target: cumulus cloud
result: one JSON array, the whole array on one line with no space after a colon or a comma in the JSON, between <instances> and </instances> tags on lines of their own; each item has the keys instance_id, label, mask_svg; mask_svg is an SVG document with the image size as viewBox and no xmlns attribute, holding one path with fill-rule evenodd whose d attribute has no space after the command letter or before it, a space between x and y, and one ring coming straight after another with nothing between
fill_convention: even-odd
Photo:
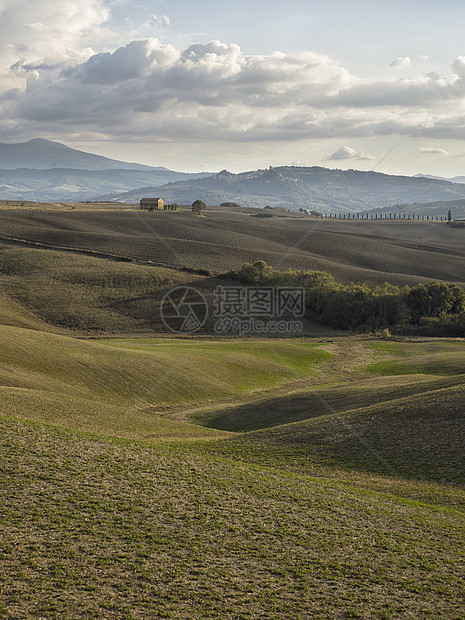
<instances>
[{"instance_id":1,"label":"cumulus cloud","mask_svg":"<svg viewBox=\"0 0 465 620\"><path fill-rule=\"evenodd\" d=\"M372 160L376 158L362 151L358 152L354 149L348 146L344 146L340 148L329 157L327 159L328 161L335 160L344 160L348 159L365 160Z\"/></svg>"},{"instance_id":2,"label":"cumulus cloud","mask_svg":"<svg viewBox=\"0 0 465 620\"><path fill-rule=\"evenodd\" d=\"M277 140L298 140L306 138L333 138L344 139L395 134L427 138L465 138L465 57L455 58L450 72L445 75L430 72L407 79L376 80L357 77L329 56L312 52L289 53L275 52L265 55L247 55L236 45L213 41L180 49L153 38L133 41L110 52L93 53L89 48L76 46L81 57L72 55L68 48L52 53L40 37L33 50L16 49L11 55L9 67L22 81L20 85L0 93L0 131L12 133L16 128L31 135L42 133L99 136L103 139L136 140L141 138L163 141L233 140L238 141ZM84 0L92 16L78 24L75 42L84 43L83 30L104 27L105 9L95 0ZM343 146L330 159L370 159L371 155ZM51 0L38 0L39 4Z\"/></svg>"},{"instance_id":3,"label":"cumulus cloud","mask_svg":"<svg viewBox=\"0 0 465 620\"><path fill-rule=\"evenodd\" d=\"M448 155L450 154L445 150L439 148L429 147L420 147L415 149L416 152L427 154Z\"/></svg>"},{"instance_id":4,"label":"cumulus cloud","mask_svg":"<svg viewBox=\"0 0 465 620\"><path fill-rule=\"evenodd\" d=\"M102 0L61 0L57 3L53 0L15 0L14 4L10 2L0 2L0 72L3 87L23 85L24 71L31 70L36 66L80 63L94 53L88 41L103 41L107 38L112 39L105 25L110 15L107 8Z\"/></svg>"},{"instance_id":5,"label":"cumulus cloud","mask_svg":"<svg viewBox=\"0 0 465 620\"><path fill-rule=\"evenodd\" d=\"M147 75L154 70L171 64L179 58L179 52L171 45L160 46L156 40L134 41L112 53L102 53L94 55L85 62L77 67L65 71L62 75L72 81L76 80L84 84L89 84L93 83L101 85L125 82Z\"/></svg>"},{"instance_id":6,"label":"cumulus cloud","mask_svg":"<svg viewBox=\"0 0 465 620\"><path fill-rule=\"evenodd\" d=\"M111 53L95 54L85 62L65 70L43 70L37 79L28 79L26 91L14 93L15 114L23 120L50 123L54 120L59 123L100 126L106 132L115 125L122 132L141 134L151 131L160 136L182 135L188 138L207 132L214 137L256 135L280 138L284 133L299 134L325 122L326 114L320 110L311 110L306 101L314 96L333 96L348 80L348 73L326 56L308 52L291 55L276 53L265 56L245 56L237 45L212 41L205 45L195 44L182 51L153 39L133 42Z\"/></svg>"},{"instance_id":7,"label":"cumulus cloud","mask_svg":"<svg viewBox=\"0 0 465 620\"><path fill-rule=\"evenodd\" d=\"M403 68L411 65L412 61L411 61L410 57L399 57L392 61L389 66L393 68Z\"/></svg>"}]
</instances>

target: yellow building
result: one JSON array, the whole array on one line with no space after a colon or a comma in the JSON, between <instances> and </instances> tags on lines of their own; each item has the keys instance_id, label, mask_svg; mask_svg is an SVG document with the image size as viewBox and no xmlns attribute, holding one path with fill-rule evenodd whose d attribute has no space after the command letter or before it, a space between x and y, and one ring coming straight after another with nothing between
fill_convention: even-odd
<instances>
[{"instance_id":1,"label":"yellow building","mask_svg":"<svg viewBox=\"0 0 465 620\"><path fill-rule=\"evenodd\" d=\"M155 210L163 210L164 206L163 199L159 198L142 198L140 201L140 209Z\"/></svg>"}]
</instances>

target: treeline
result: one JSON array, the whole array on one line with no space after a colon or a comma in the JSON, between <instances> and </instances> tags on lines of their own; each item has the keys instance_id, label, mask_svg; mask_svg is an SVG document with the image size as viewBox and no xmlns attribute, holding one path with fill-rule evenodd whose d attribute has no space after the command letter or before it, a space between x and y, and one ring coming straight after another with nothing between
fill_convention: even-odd
<instances>
[{"instance_id":1,"label":"treeline","mask_svg":"<svg viewBox=\"0 0 465 620\"><path fill-rule=\"evenodd\" d=\"M284 271L276 270L261 260L254 263L245 263L238 269L224 274L227 278L249 286L300 287L305 288L306 316L323 324L336 329L359 331L377 331L388 329L398 334L441 336L465 336L465 292L456 284L440 282L430 282L412 287L406 286L401 288L387 283L373 287L363 284L340 284L327 272L290 270Z\"/></svg>"}]
</instances>

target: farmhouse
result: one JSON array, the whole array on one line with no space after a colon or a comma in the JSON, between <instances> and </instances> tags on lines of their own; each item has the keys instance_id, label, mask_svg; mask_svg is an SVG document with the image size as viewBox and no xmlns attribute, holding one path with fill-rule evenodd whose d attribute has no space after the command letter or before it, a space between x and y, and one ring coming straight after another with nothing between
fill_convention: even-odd
<instances>
[{"instance_id":1,"label":"farmhouse","mask_svg":"<svg viewBox=\"0 0 465 620\"><path fill-rule=\"evenodd\" d=\"M155 210L163 210L164 206L163 201L161 198L142 198L140 201L140 209Z\"/></svg>"}]
</instances>

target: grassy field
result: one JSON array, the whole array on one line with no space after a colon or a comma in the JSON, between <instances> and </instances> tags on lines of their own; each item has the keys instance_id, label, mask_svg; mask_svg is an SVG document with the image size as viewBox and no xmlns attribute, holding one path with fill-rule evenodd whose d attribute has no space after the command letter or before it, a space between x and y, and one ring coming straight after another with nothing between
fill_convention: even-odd
<instances>
[{"instance_id":1,"label":"grassy field","mask_svg":"<svg viewBox=\"0 0 465 620\"><path fill-rule=\"evenodd\" d=\"M380 492L346 480L330 481L289 473L278 468L247 466L224 457L194 454L188 447L112 442L20 421L2 420L2 473L10 482L9 501L1 510L4 521L1 568L3 615L9 618L307 618L459 618L463 616L463 512L450 505L449 489L429 486L422 495L420 487L404 482L404 497L393 486ZM463 498L463 491L454 490L454 498ZM409 489L417 498L407 497Z\"/></svg>"},{"instance_id":2,"label":"grassy field","mask_svg":"<svg viewBox=\"0 0 465 620\"><path fill-rule=\"evenodd\" d=\"M456 232L420 222L415 230L383 223L354 230L348 222L325 223L317 236L312 221L296 218L268 224L241 212L218 210L196 219L187 212L144 214L108 206L67 209L55 204L50 210L2 208L2 235L90 250L88 254L4 241L0 247L0 465L2 480L0 562L0 617L13 620L66 618L285 619L464 619L465 462L465 341L391 341L314 329L314 337L268 339L161 336L155 318L163 294L177 284L192 284L211 296L216 278L182 271L181 267L221 269L268 251L282 267L328 265L348 277L370 273L375 279L383 277L389 255L394 279L400 283L451 271L460 280L464 252ZM95 251L112 253L112 259L90 254Z\"/></svg>"},{"instance_id":3,"label":"grassy field","mask_svg":"<svg viewBox=\"0 0 465 620\"><path fill-rule=\"evenodd\" d=\"M17 415L79 429L140 438L158 437L160 425L174 426L174 422L160 417L171 412L212 402L243 398L305 377L315 377L317 367L332 355L317 348L315 344L302 341L269 342L245 341L205 342L157 340L92 342L19 328L0 326L0 391L2 399L2 410L10 415ZM208 430L187 424L190 433L208 435Z\"/></svg>"},{"instance_id":4,"label":"grassy field","mask_svg":"<svg viewBox=\"0 0 465 620\"><path fill-rule=\"evenodd\" d=\"M384 360L376 362L367 369L371 372L384 375L411 374L456 375L465 374L465 358L463 352L463 343L459 341L453 342L429 341L416 343L414 347L407 344L396 343L390 344L373 344L372 349Z\"/></svg>"},{"instance_id":5,"label":"grassy field","mask_svg":"<svg viewBox=\"0 0 465 620\"><path fill-rule=\"evenodd\" d=\"M335 340L261 340L196 341L169 339L114 339L89 342L28 329L2 326L0 355L2 472L7 495L1 511L3 526L0 611L6 618L270 618L463 618L463 555L465 519L464 440L462 342L388 343L357 337ZM439 374L440 361L454 354L456 361ZM406 364L407 372L400 374L393 364ZM408 359L417 359L414 373Z\"/></svg>"}]
</instances>

